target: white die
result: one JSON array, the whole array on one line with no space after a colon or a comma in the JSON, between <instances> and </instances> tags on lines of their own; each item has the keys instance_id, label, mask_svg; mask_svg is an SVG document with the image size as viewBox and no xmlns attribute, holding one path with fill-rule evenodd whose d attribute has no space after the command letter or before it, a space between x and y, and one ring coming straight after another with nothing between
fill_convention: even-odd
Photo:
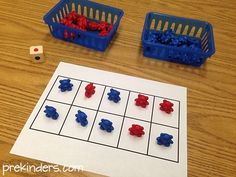
<instances>
[{"instance_id":1,"label":"white die","mask_svg":"<svg viewBox=\"0 0 236 177\"><path fill-rule=\"evenodd\" d=\"M43 46L31 46L30 49L30 56L31 56L33 61L36 62L43 62L45 58L43 51Z\"/></svg>"}]
</instances>

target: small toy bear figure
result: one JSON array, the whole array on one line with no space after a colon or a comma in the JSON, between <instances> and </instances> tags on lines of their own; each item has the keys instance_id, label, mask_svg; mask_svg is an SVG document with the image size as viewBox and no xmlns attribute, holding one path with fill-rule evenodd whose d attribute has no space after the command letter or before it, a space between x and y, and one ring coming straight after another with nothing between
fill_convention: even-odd
<instances>
[{"instance_id":1,"label":"small toy bear figure","mask_svg":"<svg viewBox=\"0 0 236 177\"><path fill-rule=\"evenodd\" d=\"M136 104L135 102L136 106L141 106L142 108L146 108L147 105L149 105L148 98L149 100L148 96L147 96L140 94L139 93L138 98L135 99Z\"/></svg>"},{"instance_id":2,"label":"small toy bear figure","mask_svg":"<svg viewBox=\"0 0 236 177\"><path fill-rule=\"evenodd\" d=\"M85 88L85 95L88 99L89 98L94 94L95 94L95 89L96 87L92 84L94 83L89 83Z\"/></svg>"},{"instance_id":3,"label":"small toy bear figure","mask_svg":"<svg viewBox=\"0 0 236 177\"><path fill-rule=\"evenodd\" d=\"M81 126L85 127L88 123L87 116L85 113L79 110L78 111L76 115L75 114L76 118L76 121L81 124Z\"/></svg>"},{"instance_id":4,"label":"small toy bear figure","mask_svg":"<svg viewBox=\"0 0 236 177\"><path fill-rule=\"evenodd\" d=\"M144 129L145 128L137 124L132 124L132 127L129 128L130 135L140 137L145 134Z\"/></svg>"},{"instance_id":5,"label":"small toy bear figure","mask_svg":"<svg viewBox=\"0 0 236 177\"><path fill-rule=\"evenodd\" d=\"M108 95L108 98L109 100L114 102L117 103L121 100L120 96L120 92L114 89L110 89L110 92L106 95Z\"/></svg>"},{"instance_id":6,"label":"small toy bear figure","mask_svg":"<svg viewBox=\"0 0 236 177\"><path fill-rule=\"evenodd\" d=\"M45 58L43 50L43 46L31 46L30 49L30 56L32 57L32 61L37 62L35 63L40 63L44 61L45 59Z\"/></svg>"},{"instance_id":7,"label":"small toy bear figure","mask_svg":"<svg viewBox=\"0 0 236 177\"><path fill-rule=\"evenodd\" d=\"M105 119L101 119L101 122L98 124L100 125L100 129L106 131L110 133L111 132L115 129L114 128L112 125L113 123L109 120Z\"/></svg>"},{"instance_id":8,"label":"small toy bear figure","mask_svg":"<svg viewBox=\"0 0 236 177\"><path fill-rule=\"evenodd\" d=\"M161 133L159 137L156 138L158 146L159 145L165 145L163 146L168 147L172 144L173 144L173 140L172 142L173 136L166 133Z\"/></svg>"},{"instance_id":9,"label":"small toy bear figure","mask_svg":"<svg viewBox=\"0 0 236 177\"><path fill-rule=\"evenodd\" d=\"M51 118L55 120L58 119L59 115L57 112L56 108L55 108L52 106L50 106L46 105L45 108L44 113L46 113L46 117Z\"/></svg>"},{"instance_id":10,"label":"small toy bear figure","mask_svg":"<svg viewBox=\"0 0 236 177\"><path fill-rule=\"evenodd\" d=\"M60 84L58 88L62 91L60 92L71 91L72 90L73 84L72 84L70 79L64 79L59 81Z\"/></svg>"},{"instance_id":11,"label":"small toy bear figure","mask_svg":"<svg viewBox=\"0 0 236 177\"><path fill-rule=\"evenodd\" d=\"M173 108L174 104L167 100L163 100L163 102L159 104L160 106L160 110L166 112L168 114L169 114L175 110Z\"/></svg>"}]
</instances>

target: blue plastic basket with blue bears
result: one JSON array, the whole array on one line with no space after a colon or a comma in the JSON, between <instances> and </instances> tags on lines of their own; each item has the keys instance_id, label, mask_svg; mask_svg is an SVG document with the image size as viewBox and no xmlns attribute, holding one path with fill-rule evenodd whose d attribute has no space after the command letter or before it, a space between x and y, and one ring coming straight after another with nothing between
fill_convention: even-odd
<instances>
[{"instance_id":1,"label":"blue plastic basket with blue bears","mask_svg":"<svg viewBox=\"0 0 236 177\"><path fill-rule=\"evenodd\" d=\"M163 60L196 66L201 66L205 62L207 58L211 57L215 52L214 40L213 33L213 29L211 24L207 22L203 21L174 16L151 12L147 14L144 26L142 35L143 53L144 56Z\"/></svg>"}]
</instances>

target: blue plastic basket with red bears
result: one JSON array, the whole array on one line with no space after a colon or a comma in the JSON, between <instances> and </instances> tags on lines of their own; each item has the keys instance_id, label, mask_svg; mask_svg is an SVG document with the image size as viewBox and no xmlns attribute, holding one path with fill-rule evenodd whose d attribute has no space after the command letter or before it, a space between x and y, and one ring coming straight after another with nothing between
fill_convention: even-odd
<instances>
[{"instance_id":1,"label":"blue plastic basket with red bears","mask_svg":"<svg viewBox=\"0 0 236 177\"><path fill-rule=\"evenodd\" d=\"M60 39L77 44L90 48L101 51L105 51L113 37L119 25L121 19L124 13L122 10L94 2L86 0L60 0L44 17L44 21L49 27L51 34L56 38Z\"/></svg>"}]
</instances>

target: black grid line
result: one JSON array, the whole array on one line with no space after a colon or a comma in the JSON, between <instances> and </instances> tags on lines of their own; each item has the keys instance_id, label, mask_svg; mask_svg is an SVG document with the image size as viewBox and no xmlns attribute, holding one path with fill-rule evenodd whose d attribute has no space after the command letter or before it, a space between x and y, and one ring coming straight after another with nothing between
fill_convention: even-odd
<instances>
[{"instance_id":1,"label":"black grid line","mask_svg":"<svg viewBox=\"0 0 236 177\"><path fill-rule=\"evenodd\" d=\"M45 99L48 101L54 102L62 104L71 106L71 104L69 103L65 103L63 102L50 99Z\"/></svg>"},{"instance_id":2,"label":"black grid line","mask_svg":"<svg viewBox=\"0 0 236 177\"><path fill-rule=\"evenodd\" d=\"M178 119L178 140L177 153L178 151L177 156L177 162L179 162L179 151L180 147L179 149L180 143L180 100L179 102L179 106Z\"/></svg>"},{"instance_id":3,"label":"black grid line","mask_svg":"<svg viewBox=\"0 0 236 177\"><path fill-rule=\"evenodd\" d=\"M148 157L157 158L155 159L160 159L172 162L178 163L178 161L173 160L169 159L156 156L150 155L144 154L146 153L141 153L136 151L128 150L129 149L118 148L114 146L104 144L96 142L94 142L78 138L65 135L61 134L54 133L45 131L43 130L33 128L29 128L32 130L45 133L50 134L56 136L58 136L72 139L77 140L83 141L88 143L100 145L107 147L116 149L121 150L123 150L127 152L131 152L137 154L144 155Z\"/></svg>"},{"instance_id":4,"label":"black grid line","mask_svg":"<svg viewBox=\"0 0 236 177\"><path fill-rule=\"evenodd\" d=\"M124 121L127 109L130 95L130 91L129 91L127 100L125 109L123 119L122 121L121 128L118 139L117 148L118 148L120 141L121 136L123 128Z\"/></svg>"},{"instance_id":5,"label":"black grid line","mask_svg":"<svg viewBox=\"0 0 236 177\"><path fill-rule=\"evenodd\" d=\"M174 101L180 101L178 100L166 97L159 96L145 93L140 92L132 90L133 93L143 94L148 96L157 97L164 99L166 99ZM93 82L93 84L103 86L114 88L116 88L120 90L129 91L127 92L132 91L127 89L116 87L114 87L109 85L105 85L98 83ZM78 79L70 77L69 77L58 75L58 77L66 78L79 81L84 82L90 83L89 81Z\"/></svg>"},{"instance_id":6,"label":"black grid line","mask_svg":"<svg viewBox=\"0 0 236 177\"><path fill-rule=\"evenodd\" d=\"M60 134L63 128L68 116L73 104L78 93L80 89L82 82L80 82L80 84L77 90L72 102L66 116L60 130L58 134Z\"/></svg>"},{"instance_id":7,"label":"black grid line","mask_svg":"<svg viewBox=\"0 0 236 177\"><path fill-rule=\"evenodd\" d=\"M72 107L76 107L85 109L98 112L109 114L111 115L124 117L130 119L137 120L143 122L154 124L163 126L176 129L180 129L177 127L172 126L159 123L149 121L133 117L127 116L123 116L122 114L118 114L104 111L95 109L82 106L74 105L73 103ZM72 104L62 102L49 99L44 100L47 101L49 101L58 103L66 105L70 105Z\"/></svg>"},{"instance_id":8,"label":"black grid line","mask_svg":"<svg viewBox=\"0 0 236 177\"><path fill-rule=\"evenodd\" d=\"M152 123L154 108L155 100L155 96L153 99L152 111L151 116L151 121L149 131L148 145L147 148L147 156L149 151L149 146L151 137L151 133Z\"/></svg>"},{"instance_id":9,"label":"black grid line","mask_svg":"<svg viewBox=\"0 0 236 177\"><path fill-rule=\"evenodd\" d=\"M104 87L103 93L97 110L95 109L90 108L81 106L78 106L73 104L83 82L91 83L88 81L82 80L74 78L58 75L53 84L42 104L40 108L30 126L30 129L33 130L58 136L74 139L104 146L122 150L129 152L130 152L143 155L150 157L164 160L172 162L179 163L179 155L180 127L180 102L179 100L153 95L139 92L116 87L112 87L112 86L95 83L93 84L99 85ZM150 140L151 128L152 124L155 124L172 128L177 129L178 129L178 137L177 156L177 160L174 160L156 156L148 154ZM142 153L122 148L118 147L119 146L120 139L123 126L125 117L126 118L142 121L145 122L150 123L149 135L148 142L147 153ZM109 114L123 117L121 128L117 145L117 147L109 145L96 142L93 142L89 140L96 120L98 112L108 113ZM72 107L72 106L84 108L90 110L96 111L96 115L91 128L88 139L86 140L78 138L60 134L68 115ZM68 105L70 105L70 107L62 126L59 132L59 134L46 131L38 129L32 128L32 126L34 123L46 100L63 104ZM178 122L178 127L175 127L158 123L152 122L154 106L155 102L155 97L176 101L179 103ZM153 102L153 104L151 116L151 121L147 121L127 116L125 116L129 102L130 94L131 92L136 93L143 94L145 95L154 97ZM100 111L100 106L104 96L105 91L107 87L116 88L120 90L128 91L129 92L127 101L125 109L124 115L121 115L104 111ZM62 102L49 99L48 98L49 95L56 83L59 77L62 78L68 78L73 80L80 81L80 84L78 89L71 104L65 103Z\"/></svg>"},{"instance_id":10,"label":"black grid line","mask_svg":"<svg viewBox=\"0 0 236 177\"><path fill-rule=\"evenodd\" d=\"M43 102L35 117L33 121L30 126L30 128L31 128L35 121L38 116L38 115L42 108L45 103L45 102L53 88L56 83L57 79L58 81L59 76L57 76L54 82L47 95L46 98Z\"/></svg>"},{"instance_id":11,"label":"black grid line","mask_svg":"<svg viewBox=\"0 0 236 177\"><path fill-rule=\"evenodd\" d=\"M102 93L101 99L99 103L98 109L95 116L92 126L92 127L89 134L88 139L89 140L92 133L93 128L97 117L97 115L99 111L98 111L100 107L102 101L106 88L106 86L105 86L103 91L103 95Z\"/></svg>"}]
</instances>

